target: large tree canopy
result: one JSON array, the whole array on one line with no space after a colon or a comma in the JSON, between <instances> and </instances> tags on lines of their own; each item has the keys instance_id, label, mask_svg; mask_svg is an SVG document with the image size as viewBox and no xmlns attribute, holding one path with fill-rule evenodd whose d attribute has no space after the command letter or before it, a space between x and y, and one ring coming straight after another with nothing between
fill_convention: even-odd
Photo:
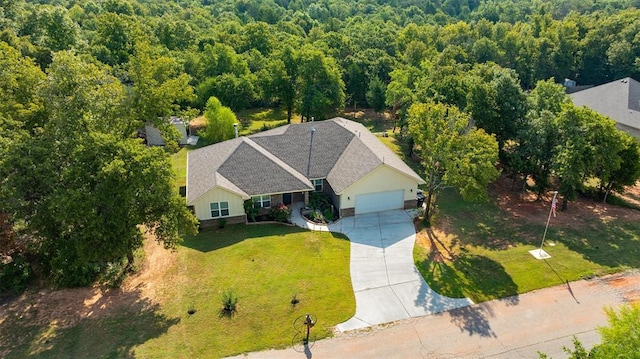
<instances>
[{"instance_id":1,"label":"large tree canopy","mask_svg":"<svg viewBox=\"0 0 640 359\"><path fill-rule=\"evenodd\" d=\"M416 103L409 108L409 129L413 137L425 169L425 174L427 195L425 200L426 208L425 218L429 221L434 213L435 205L435 197L443 187L450 186L458 188L463 197L467 200L485 200L487 196L486 191L487 185L498 177L499 171L496 167L498 159L498 151L496 139L485 132L470 125L468 114L459 111L457 107L436 103Z\"/></svg>"}]
</instances>

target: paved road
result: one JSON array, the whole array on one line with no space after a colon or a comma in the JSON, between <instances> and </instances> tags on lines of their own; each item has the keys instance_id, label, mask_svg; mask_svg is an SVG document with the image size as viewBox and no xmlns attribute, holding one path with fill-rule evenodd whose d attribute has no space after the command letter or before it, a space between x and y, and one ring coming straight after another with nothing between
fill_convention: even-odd
<instances>
[{"instance_id":1,"label":"paved road","mask_svg":"<svg viewBox=\"0 0 640 359\"><path fill-rule=\"evenodd\" d=\"M593 347L600 339L595 327L608 324L603 310L604 306L617 307L626 302L640 300L640 271L634 272L597 279L573 282L569 284L540 290L507 299L496 300L425 317L414 318L367 330L338 333L337 337L315 342L312 347L300 352L290 349L250 353L237 358L263 359L314 358L482 358L510 359L515 358L537 358L537 352L542 351L556 358L567 358L562 349L562 345L571 345L572 336L576 335L588 347Z\"/></svg>"}]
</instances>

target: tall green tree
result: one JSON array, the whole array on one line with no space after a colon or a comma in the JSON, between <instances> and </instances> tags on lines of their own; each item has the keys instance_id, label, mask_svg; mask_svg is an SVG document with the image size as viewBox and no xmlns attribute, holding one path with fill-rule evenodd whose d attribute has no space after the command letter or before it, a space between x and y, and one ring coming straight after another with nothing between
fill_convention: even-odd
<instances>
[{"instance_id":1,"label":"tall green tree","mask_svg":"<svg viewBox=\"0 0 640 359\"><path fill-rule=\"evenodd\" d=\"M145 226L164 246L173 247L180 241L179 231L195 231L195 219L173 188L173 173L164 150L144 147L138 140L126 137L118 127L118 108L123 108L121 103L124 92L121 84L98 67L68 52L59 52L55 57L42 90L47 118L41 130L21 141L12 143L6 153L8 158L0 164L2 202L11 215L24 221L26 232L38 243L34 247L52 278L58 284L68 286L90 284L108 263L126 262L131 265L133 253L142 243L141 226Z\"/></svg>"},{"instance_id":2,"label":"tall green tree","mask_svg":"<svg viewBox=\"0 0 640 359\"><path fill-rule=\"evenodd\" d=\"M211 97L207 102L206 108L204 112L204 116L207 124L207 128L204 133L204 136L209 142L214 143L225 141L234 137L234 125L237 121L236 117L232 110L224 105L215 97Z\"/></svg>"},{"instance_id":3,"label":"tall green tree","mask_svg":"<svg viewBox=\"0 0 640 359\"><path fill-rule=\"evenodd\" d=\"M386 86L383 81L376 77L369 82L369 86L366 94L367 102L377 113L383 110L385 106L385 96Z\"/></svg>"},{"instance_id":4,"label":"tall green tree","mask_svg":"<svg viewBox=\"0 0 640 359\"><path fill-rule=\"evenodd\" d=\"M485 132L470 125L469 120L469 115L460 111L454 106L432 103L416 103L411 106L408 112L410 133L413 137L425 169L426 189L425 210L425 219L430 222L435 211L436 196L445 186L452 186L458 188L464 199L472 201L487 199L486 186L500 175L496 166L498 159L498 151L496 139Z\"/></svg>"},{"instance_id":5,"label":"tall green tree","mask_svg":"<svg viewBox=\"0 0 640 359\"><path fill-rule=\"evenodd\" d=\"M477 126L494 135L497 139L501 152L506 141L516 138L518 129L523 125L527 111L527 105L526 96L520 86L517 74L513 70L505 69L495 64L491 65L476 65L473 71L474 77L472 78L467 100L468 108Z\"/></svg>"},{"instance_id":6,"label":"tall green tree","mask_svg":"<svg viewBox=\"0 0 640 359\"><path fill-rule=\"evenodd\" d=\"M159 54L156 48L145 42L139 42L136 46L134 55L128 65L128 74L133 84L131 90L129 109L133 120L129 129L134 130L148 124L152 124L162 132L166 137L173 138L177 134L172 134L171 127L166 120L170 117L179 114L181 104L192 102L195 98L194 92L190 82L190 77L184 73L180 65L174 59Z\"/></svg>"},{"instance_id":7,"label":"tall green tree","mask_svg":"<svg viewBox=\"0 0 640 359\"><path fill-rule=\"evenodd\" d=\"M269 65L267 70L271 73L269 90L285 107L287 114L287 123L290 123L295 106L298 99L300 89L298 80L299 66L298 53L290 46L286 46L283 50L277 54Z\"/></svg>"},{"instance_id":8,"label":"tall green tree","mask_svg":"<svg viewBox=\"0 0 640 359\"><path fill-rule=\"evenodd\" d=\"M344 106L345 96L343 83L338 66L334 59L329 57L324 56L322 52L311 47L304 47L299 54L299 69L300 93L299 112L305 120L309 120L313 117L317 119L324 119L331 113L336 111Z\"/></svg>"},{"instance_id":9,"label":"tall green tree","mask_svg":"<svg viewBox=\"0 0 640 359\"><path fill-rule=\"evenodd\" d=\"M554 83L553 79L538 82L527 98L529 105L529 110L526 120L518 130L517 140L511 142L510 148L506 150L504 161L514 176L514 184L517 174L521 174L526 179L529 175L534 181L534 187L539 197L548 187L551 179L553 159L561 139L555 118L570 101L563 86Z\"/></svg>"},{"instance_id":10,"label":"tall green tree","mask_svg":"<svg viewBox=\"0 0 640 359\"><path fill-rule=\"evenodd\" d=\"M562 210L566 209L568 201L575 199L578 191L582 189L584 181L590 177L604 179L604 183L608 182L611 174L619 170L622 162L620 155L623 149L619 133L615 126L613 121L585 107L580 108L573 105L567 105L557 117L557 125L561 140L555 153L553 168L560 181L560 187L559 192L563 195Z\"/></svg>"}]
</instances>

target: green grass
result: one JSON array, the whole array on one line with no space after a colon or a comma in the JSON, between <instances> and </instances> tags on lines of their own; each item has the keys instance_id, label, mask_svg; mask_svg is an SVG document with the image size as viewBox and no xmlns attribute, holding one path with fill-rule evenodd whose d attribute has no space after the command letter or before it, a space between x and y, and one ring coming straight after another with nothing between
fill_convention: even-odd
<instances>
[{"instance_id":1,"label":"green grass","mask_svg":"<svg viewBox=\"0 0 640 359\"><path fill-rule=\"evenodd\" d=\"M355 301L351 286L349 271L349 242L345 237L327 233L317 233L280 225L240 226L204 230L196 237L188 237L179 252L179 260L171 275L179 285L167 287L163 295L166 303L164 310L169 317L181 317L180 322L170 328L166 334L145 343L134 350L138 357L220 357L272 347L285 347L290 345L294 332L291 325L297 317L307 313L318 315L319 323L313 329L319 338L332 334L332 327L350 318L355 313ZM220 314L222 292L232 288L239 298L237 314L229 318ZM295 294L301 302L293 307L290 302ZM190 317L185 313L191 306L198 311Z\"/></svg>"},{"instance_id":2,"label":"green grass","mask_svg":"<svg viewBox=\"0 0 640 359\"><path fill-rule=\"evenodd\" d=\"M183 147L176 153L171 156L171 160L172 166L176 175L175 184L176 190L179 190L179 188L186 185L186 170L188 149L187 147Z\"/></svg>"},{"instance_id":3,"label":"green grass","mask_svg":"<svg viewBox=\"0 0 640 359\"><path fill-rule=\"evenodd\" d=\"M414 246L414 257L417 267L431 287L439 293L452 297L470 297L475 303L511 296L587 277L606 274L640 267L640 224L617 219L600 220L576 219L570 226L550 225L546 239L556 245L543 248L552 256L547 260L537 260L527 251L539 248L546 222L534 223L525 218L515 218L492 203L474 204L465 202L454 189L448 188L439 197L435 228L441 227L445 222L449 236L445 239L430 231L434 241L440 240L456 253L455 260L435 261L433 253L418 245ZM393 137L380 137L381 141L397 154L418 173L423 173L418 163L405 154L409 153L407 145ZM611 196L609 202L619 201L615 196ZM566 212L558 215L571 215L571 208Z\"/></svg>"},{"instance_id":4,"label":"green grass","mask_svg":"<svg viewBox=\"0 0 640 359\"><path fill-rule=\"evenodd\" d=\"M280 348L291 346L294 333L293 320L309 312L317 316L319 322L312 330L319 339L331 335L334 326L352 317L355 312L355 300L351 285L349 270L350 243L344 236L323 232L312 232L282 225L230 225L223 229L205 229L197 236L187 237L177 253L177 260L163 280L154 284L158 287L156 299L153 303L135 291L122 296L123 306L103 319L84 319L72 326L65 327L55 322L39 325L18 317L0 318L0 356L10 358L115 357L161 358L216 358L269 348ZM239 298L237 313L231 317L221 314L221 296L226 289L233 289ZM114 306L107 297L93 307ZM77 302L68 304L81 306L85 298L77 298ZM300 302L295 306L290 305L294 294ZM186 312L193 308L196 314L190 315Z\"/></svg>"},{"instance_id":5,"label":"green grass","mask_svg":"<svg viewBox=\"0 0 640 359\"><path fill-rule=\"evenodd\" d=\"M546 223L531 223L525 218L515 219L492 203L480 204L468 204L452 189L445 190L439 200L439 221L449 223L451 237L447 241L449 247L456 247L458 253L455 260L441 263L433 261L426 249L419 246L415 246L414 255L418 268L432 288L442 294L454 297L468 297L477 302L500 298L583 278L640 267L640 223L631 223L617 219L596 221L578 219L570 226L550 225L546 241L557 244L553 246L545 245L545 249L552 257L547 260L536 260L528 251L539 247ZM558 215L570 215L570 210Z\"/></svg>"},{"instance_id":6,"label":"green grass","mask_svg":"<svg viewBox=\"0 0 640 359\"><path fill-rule=\"evenodd\" d=\"M248 135L283 125L287 124L286 117L287 119L286 111L282 108L275 109L264 108L250 109L240 111L237 116L241 124L240 135ZM299 123L300 121L299 115L294 115L292 118L292 123Z\"/></svg>"}]
</instances>

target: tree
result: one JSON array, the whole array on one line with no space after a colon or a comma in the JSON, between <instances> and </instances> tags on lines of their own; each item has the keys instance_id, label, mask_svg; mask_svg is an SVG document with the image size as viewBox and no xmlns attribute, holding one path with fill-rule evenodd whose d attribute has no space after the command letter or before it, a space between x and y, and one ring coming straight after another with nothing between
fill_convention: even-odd
<instances>
[{"instance_id":1,"label":"tree","mask_svg":"<svg viewBox=\"0 0 640 359\"><path fill-rule=\"evenodd\" d=\"M478 127L483 129L496 137L501 152L505 142L516 138L518 129L522 126L527 112L527 106L526 97L520 85L517 75L513 70L505 69L495 64L491 65L477 65L473 71L475 75L470 86L467 102L469 111Z\"/></svg>"},{"instance_id":2,"label":"tree","mask_svg":"<svg viewBox=\"0 0 640 359\"><path fill-rule=\"evenodd\" d=\"M612 190L620 191L624 190L624 186L631 186L635 184L640 177L640 144L636 138L622 131L618 131L620 147L618 154L620 164L618 168L611 168L610 172L600 174L601 188L604 192L603 202L606 202L608 195Z\"/></svg>"},{"instance_id":3,"label":"tree","mask_svg":"<svg viewBox=\"0 0 640 359\"><path fill-rule=\"evenodd\" d=\"M416 103L409 108L409 129L417 146L425 172L426 183L425 214L426 221L430 222L435 210L436 197L441 189L446 186L452 186L458 188L464 199L474 201L486 199L486 186L498 177L499 172L495 166L498 159L498 150L495 138L469 125L469 115L459 111L457 107L441 104L434 104Z\"/></svg>"},{"instance_id":4,"label":"tree","mask_svg":"<svg viewBox=\"0 0 640 359\"><path fill-rule=\"evenodd\" d=\"M323 55L321 51L308 47L301 49L300 55L298 71L300 83L300 93L299 112L304 119L308 120L314 117L318 119L326 118L330 113L343 107L345 99L344 86L338 66L334 59Z\"/></svg>"},{"instance_id":5,"label":"tree","mask_svg":"<svg viewBox=\"0 0 640 359\"><path fill-rule=\"evenodd\" d=\"M211 97L207 102L206 108L204 114L207 124L207 128L203 136L212 143L216 143L230 139L234 137L234 125L237 121L235 114L231 110L230 108L223 106L217 98Z\"/></svg>"},{"instance_id":6,"label":"tree","mask_svg":"<svg viewBox=\"0 0 640 359\"><path fill-rule=\"evenodd\" d=\"M529 110L527 114L527 119L518 130L517 138L506 152L504 162L509 168L513 174L522 174L525 179L530 175L534 181L536 191L539 197L549 185L553 159L560 142L559 132L555 118L570 101L563 86L554 83L552 79L544 81L538 81L534 89L527 98Z\"/></svg>"},{"instance_id":7,"label":"tree","mask_svg":"<svg viewBox=\"0 0 640 359\"><path fill-rule=\"evenodd\" d=\"M178 114L181 103L189 102L195 99L189 76L183 72L181 67L174 59L160 55L147 43L141 42L136 45L135 52L129 63L128 74L133 83L129 107L133 122L130 129L134 130L148 124L152 124L163 133L163 135L169 137L171 127L166 120L171 116ZM173 141L164 141L168 143Z\"/></svg>"},{"instance_id":8,"label":"tree","mask_svg":"<svg viewBox=\"0 0 640 359\"><path fill-rule=\"evenodd\" d=\"M15 145L11 148L7 185L14 189L12 202L22 204L15 209L20 217L26 220L28 231L41 241L40 253L55 283L66 286L86 285L91 283L99 272L109 263L116 263L126 258L129 268L133 263L133 252L143 244L139 226L144 225L165 247L172 248L180 241L180 231L195 231L195 220L173 188L173 172L164 151L159 148L147 148L135 139L120 139L111 134L74 132L67 138L59 138L55 124L49 124L42 135ZM64 141L62 145L55 144L55 140Z\"/></svg>"},{"instance_id":9,"label":"tree","mask_svg":"<svg viewBox=\"0 0 640 359\"><path fill-rule=\"evenodd\" d=\"M379 112L384 109L385 105L385 96L386 86L377 76L369 82L369 87L366 93L367 101L370 106L377 112Z\"/></svg>"},{"instance_id":10,"label":"tree","mask_svg":"<svg viewBox=\"0 0 640 359\"><path fill-rule=\"evenodd\" d=\"M275 58L270 64L269 69L272 75L270 88L273 95L280 100L285 107L287 112L287 123L290 123L294 107L298 98L299 92L298 74L299 70L298 56L292 47L286 46Z\"/></svg>"},{"instance_id":11,"label":"tree","mask_svg":"<svg viewBox=\"0 0 640 359\"><path fill-rule=\"evenodd\" d=\"M616 128L613 121L585 107L579 108L573 105L567 105L556 118L557 126L561 139L557 147L553 162L553 168L560 181L560 187L559 191L563 196L562 210L566 209L569 200L575 199L578 190L582 190L584 181L591 176L602 179L604 183L608 182L610 174L620 169L621 159L619 155L622 150L622 144Z\"/></svg>"},{"instance_id":12,"label":"tree","mask_svg":"<svg viewBox=\"0 0 640 359\"><path fill-rule=\"evenodd\" d=\"M26 233L38 243L34 248L56 284L67 286L90 284L108 263L117 263L126 260L130 267L134 250L140 247L142 240L139 226L145 226L164 246L173 247L180 241L179 232L195 230L195 219L173 188L173 173L164 150L144 147L139 140L127 137L120 128L122 115L124 89L118 80L110 76L94 64L86 63L70 52L59 52L55 56L42 91L47 119L41 129L20 141L12 143L6 152L7 158L0 165L0 193L3 206L11 217L23 220Z\"/></svg>"},{"instance_id":13,"label":"tree","mask_svg":"<svg viewBox=\"0 0 640 359\"><path fill-rule=\"evenodd\" d=\"M110 12L99 14L95 21L96 32L91 43L91 53L99 60L104 63L112 66L126 63L134 51L134 47L136 39L139 35L140 30L134 18L126 15L120 15Z\"/></svg>"}]
</instances>

